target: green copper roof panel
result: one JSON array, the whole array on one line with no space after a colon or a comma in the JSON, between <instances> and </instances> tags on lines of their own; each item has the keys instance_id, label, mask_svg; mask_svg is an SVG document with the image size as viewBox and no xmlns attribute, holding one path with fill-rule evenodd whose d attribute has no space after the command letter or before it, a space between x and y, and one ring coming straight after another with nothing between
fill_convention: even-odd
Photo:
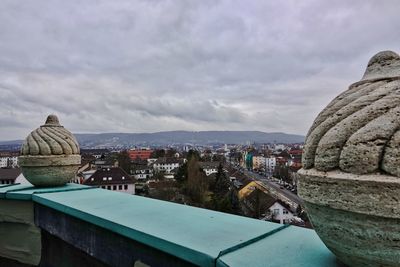
<instances>
[{"instance_id":1,"label":"green copper roof panel","mask_svg":"<svg viewBox=\"0 0 400 267\"><path fill-rule=\"evenodd\" d=\"M24 200L31 200L122 235L193 263L203 266L265 266L337 266L333 255L318 238L314 231L296 227L289 227L277 224L167 202L74 184L67 184L66 186L51 188L37 188L25 185L14 185L0 188L0 198Z\"/></svg>"},{"instance_id":2,"label":"green copper roof panel","mask_svg":"<svg viewBox=\"0 0 400 267\"><path fill-rule=\"evenodd\" d=\"M335 256L331 253L318 237L314 230L291 226L265 238L233 252L221 256L217 261L217 266L222 267L229 266L276 267L286 266L307 267L332 267L339 266Z\"/></svg>"},{"instance_id":3,"label":"green copper roof panel","mask_svg":"<svg viewBox=\"0 0 400 267\"><path fill-rule=\"evenodd\" d=\"M32 186L28 185L15 184L11 184L9 185L8 185L0 187L0 199L2 199L6 198L6 193L10 191L17 190L32 188Z\"/></svg>"},{"instance_id":4,"label":"green copper roof panel","mask_svg":"<svg viewBox=\"0 0 400 267\"><path fill-rule=\"evenodd\" d=\"M256 240L260 237L264 237L282 227L282 225L251 219L173 203L99 189L70 191L56 193L44 193L33 196L33 201L102 227L183 259L202 266L215 266L215 261L221 251L228 250L250 240Z\"/></svg>"},{"instance_id":5,"label":"green copper roof panel","mask_svg":"<svg viewBox=\"0 0 400 267\"><path fill-rule=\"evenodd\" d=\"M93 189L93 187L90 187L71 183L64 186L56 187L45 187L41 188L30 185L14 185L6 187L0 187L0 198L3 198L19 200L31 200L33 194L51 193L58 192L76 190L89 189Z\"/></svg>"}]
</instances>

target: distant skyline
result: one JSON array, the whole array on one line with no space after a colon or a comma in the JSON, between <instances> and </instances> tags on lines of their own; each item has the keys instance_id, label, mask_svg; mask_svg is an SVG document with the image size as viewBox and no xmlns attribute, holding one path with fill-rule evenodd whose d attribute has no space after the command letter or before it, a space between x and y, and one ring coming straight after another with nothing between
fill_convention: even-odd
<instances>
[{"instance_id":1,"label":"distant skyline","mask_svg":"<svg viewBox=\"0 0 400 267\"><path fill-rule=\"evenodd\" d=\"M174 130L200 131L205 130L255 130L267 132L281 132L304 135L319 112L336 96L362 77L368 61L377 52L384 50L400 51L399 17L400 1L389 1L218 1L214 0L196 1L75 1L38 1L4 0L0 5L0 140L23 139L33 129L44 123L47 115L53 113L59 116L61 123L74 133L133 132L154 132Z\"/></svg>"}]
</instances>

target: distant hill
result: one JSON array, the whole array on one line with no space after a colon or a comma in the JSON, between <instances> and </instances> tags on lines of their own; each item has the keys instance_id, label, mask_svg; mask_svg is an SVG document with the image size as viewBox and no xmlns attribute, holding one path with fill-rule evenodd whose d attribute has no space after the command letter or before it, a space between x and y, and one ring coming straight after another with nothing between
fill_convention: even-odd
<instances>
[{"instance_id":1,"label":"distant hill","mask_svg":"<svg viewBox=\"0 0 400 267\"><path fill-rule=\"evenodd\" d=\"M181 144L191 144L202 145L222 143L235 144L245 144L246 142L267 143L300 143L304 142L305 137L301 135L288 134L279 132L269 133L257 131L172 131L165 131L167 132L145 133L112 133L90 134L75 134L76 137L81 147L108 147L123 146L146 145L156 145ZM14 141L10 141L0 142L0 145L21 144L23 141L18 140Z\"/></svg>"}]
</instances>

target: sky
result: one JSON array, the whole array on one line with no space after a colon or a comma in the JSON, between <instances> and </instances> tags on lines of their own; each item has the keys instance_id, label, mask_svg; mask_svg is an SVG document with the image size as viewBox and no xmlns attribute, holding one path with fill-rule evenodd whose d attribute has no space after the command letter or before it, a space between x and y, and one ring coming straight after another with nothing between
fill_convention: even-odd
<instances>
[{"instance_id":1,"label":"sky","mask_svg":"<svg viewBox=\"0 0 400 267\"><path fill-rule=\"evenodd\" d=\"M384 50L400 51L400 1L308 1L269 1L265 0L243 1L205 0L199 1L183 0L165 1L53 0L49 1L1 0L0 8L0 140L23 139L32 130L43 124L48 114L56 114L66 128L75 133L128 132L152 132L174 130L256 130L268 132L283 132L305 135L318 113L336 96L362 77L369 59L378 52Z\"/></svg>"}]
</instances>

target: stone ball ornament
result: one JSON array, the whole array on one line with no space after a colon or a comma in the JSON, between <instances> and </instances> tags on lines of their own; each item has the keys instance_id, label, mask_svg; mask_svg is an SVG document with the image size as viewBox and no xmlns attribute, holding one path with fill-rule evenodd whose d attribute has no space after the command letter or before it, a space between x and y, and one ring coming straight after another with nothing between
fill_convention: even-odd
<instances>
[{"instance_id":1,"label":"stone ball ornament","mask_svg":"<svg viewBox=\"0 0 400 267\"><path fill-rule=\"evenodd\" d=\"M22 169L22 173L29 182L35 186L40 187L62 186L74 178L80 165L81 161L80 151L78 143L72 133L60 125L58 118L54 115L49 115L44 125L41 126L29 134L21 148L21 154L19 158L19 164Z\"/></svg>"},{"instance_id":2,"label":"stone ball ornament","mask_svg":"<svg viewBox=\"0 0 400 267\"><path fill-rule=\"evenodd\" d=\"M350 266L400 266L400 55L390 51L382 51L371 58L361 81L355 83L333 100L316 118L307 135L302 162L304 167L300 170L298 190L299 195L304 201L305 208L317 233L330 250L344 263Z\"/></svg>"}]
</instances>

